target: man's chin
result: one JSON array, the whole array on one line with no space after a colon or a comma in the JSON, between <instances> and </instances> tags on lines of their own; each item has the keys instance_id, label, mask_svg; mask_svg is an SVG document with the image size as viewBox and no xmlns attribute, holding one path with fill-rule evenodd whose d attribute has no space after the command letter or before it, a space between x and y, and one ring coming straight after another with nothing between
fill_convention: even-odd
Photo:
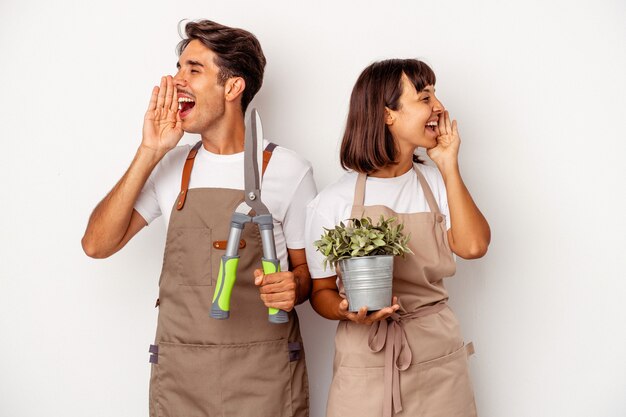
<instances>
[{"instance_id":1,"label":"man's chin","mask_svg":"<svg viewBox=\"0 0 626 417\"><path fill-rule=\"evenodd\" d=\"M184 119L182 122L182 129L185 133L196 134L200 133L200 131L198 128L194 126L190 123L186 123Z\"/></svg>"}]
</instances>

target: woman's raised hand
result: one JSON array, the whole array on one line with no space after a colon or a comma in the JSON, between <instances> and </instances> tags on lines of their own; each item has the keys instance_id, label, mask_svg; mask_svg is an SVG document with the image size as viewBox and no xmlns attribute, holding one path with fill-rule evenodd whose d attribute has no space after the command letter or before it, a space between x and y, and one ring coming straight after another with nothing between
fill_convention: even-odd
<instances>
[{"instance_id":1,"label":"woman's raised hand","mask_svg":"<svg viewBox=\"0 0 626 417\"><path fill-rule=\"evenodd\" d=\"M375 322L385 320L398 310L399 306L397 303L398 298L394 296L392 300L392 305L372 313L368 315L366 306L360 308L358 312L352 312L348 311L348 301L344 298L339 305L339 312L344 318L344 320L349 320L361 324L370 325Z\"/></svg>"},{"instance_id":2,"label":"woman's raised hand","mask_svg":"<svg viewBox=\"0 0 626 417\"><path fill-rule=\"evenodd\" d=\"M171 76L161 77L160 87L154 87L152 93L148 109L145 115L144 119L142 143L141 145L154 151L162 156L177 145L183 135L182 122L178 113L178 102L177 91Z\"/></svg>"},{"instance_id":3,"label":"woman's raised hand","mask_svg":"<svg viewBox=\"0 0 626 417\"><path fill-rule=\"evenodd\" d=\"M458 131L456 120L450 121L449 113L446 109L440 117L438 123L439 135L437 138L437 146L427 150L428 156L435 162L440 169L444 166L450 163L457 164L458 153L460 145L460 137Z\"/></svg>"}]
</instances>

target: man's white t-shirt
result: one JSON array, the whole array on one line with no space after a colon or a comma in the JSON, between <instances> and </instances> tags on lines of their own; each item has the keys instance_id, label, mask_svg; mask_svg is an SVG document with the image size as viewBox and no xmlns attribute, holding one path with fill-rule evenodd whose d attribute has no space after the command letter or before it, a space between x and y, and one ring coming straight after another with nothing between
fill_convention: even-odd
<instances>
[{"instance_id":1,"label":"man's white t-shirt","mask_svg":"<svg viewBox=\"0 0 626 417\"><path fill-rule=\"evenodd\" d=\"M314 182L311 164L291 150L278 146L274 150L262 180L261 193L262 200L272 214L274 221L274 231L277 254L281 262L281 270L288 270L287 249L301 249L305 247L305 227L306 205L316 196L316 187ZM184 163L192 145L182 145L170 150L154 169L142 190L134 207L149 225L156 217L163 216L167 228L172 209L180 192L182 174ZM213 154L201 146L196 156L190 179L189 188L222 188L244 190L244 152L227 155ZM264 140L265 146L269 142Z\"/></svg>"},{"instance_id":2,"label":"man's white t-shirt","mask_svg":"<svg viewBox=\"0 0 626 417\"><path fill-rule=\"evenodd\" d=\"M324 228L334 228L337 224L350 218L353 204L358 172L347 172L338 181L324 189L307 207L306 232L306 248L307 262L312 278L324 278L336 275L335 270L329 267L324 269L323 264L324 256L314 248L313 242L319 239L324 232ZM389 178L367 177L364 206L383 205L388 207L397 213L406 213L427 212L431 211L418 178L414 170L410 169L405 173L397 177ZM436 167L420 164L414 164L423 174L428 183L439 206L441 213L445 216L447 228L450 229L449 211L445 186L442 176ZM375 222L379 219L371 219Z\"/></svg>"}]
</instances>

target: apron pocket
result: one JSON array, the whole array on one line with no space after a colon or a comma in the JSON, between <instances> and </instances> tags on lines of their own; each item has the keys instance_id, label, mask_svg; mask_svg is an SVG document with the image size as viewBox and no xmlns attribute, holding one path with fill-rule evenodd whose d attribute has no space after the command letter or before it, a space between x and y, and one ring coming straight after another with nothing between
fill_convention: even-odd
<instances>
[{"instance_id":1,"label":"apron pocket","mask_svg":"<svg viewBox=\"0 0 626 417\"><path fill-rule=\"evenodd\" d=\"M171 244L171 249L174 254L174 272L177 282L181 285L191 286L214 285L214 281L213 272L211 266L211 255L212 249L211 230L207 228L180 228L172 231L173 237Z\"/></svg>"},{"instance_id":2,"label":"apron pocket","mask_svg":"<svg viewBox=\"0 0 626 417\"><path fill-rule=\"evenodd\" d=\"M288 344L286 339L273 341L226 345L220 345L220 360L221 369L219 382L222 392L222 398L223 416L288 417L293 416L292 407L291 378Z\"/></svg>"},{"instance_id":3,"label":"apron pocket","mask_svg":"<svg viewBox=\"0 0 626 417\"><path fill-rule=\"evenodd\" d=\"M383 397L384 393L383 378L384 367L350 367L340 366L333 377L330 389L327 408L327 417L344 417L349 416L370 417L380 417L383 413Z\"/></svg>"},{"instance_id":4,"label":"apron pocket","mask_svg":"<svg viewBox=\"0 0 626 417\"><path fill-rule=\"evenodd\" d=\"M153 364L154 381L151 390L151 397L154 402L150 408L156 411L155 416L169 416L201 417L218 414L221 409L220 400L220 381L217 377L220 365L219 360L219 347L215 345L192 345L160 342L159 348L158 364Z\"/></svg>"},{"instance_id":5,"label":"apron pocket","mask_svg":"<svg viewBox=\"0 0 626 417\"><path fill-rule=\"evenodd\" d=\"M469 370L468 356L473 353L473 345L470 343L443 357L412 365L405 371L401 372L400 377L402 387L401 392L407 415L426 415L434 417L471 417L477 415L473 390ZM415 396L419 397L415 400Z\"/></svg>"}]
</instances>

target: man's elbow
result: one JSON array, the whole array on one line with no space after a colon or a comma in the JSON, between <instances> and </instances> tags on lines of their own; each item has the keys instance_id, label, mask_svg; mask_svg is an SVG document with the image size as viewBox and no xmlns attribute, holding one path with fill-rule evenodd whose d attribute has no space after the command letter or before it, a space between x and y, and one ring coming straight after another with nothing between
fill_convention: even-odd
<instances>
[{"instance_id":1,"label":"man's elbow","mask_svg":"<svg viewBox=\"0 0 626 417\"><path fill-rule=\"evenodd\" d=\"M92 258L97 259L101 259L106 258L111 255L105 251L92 239L90 239L86 236L84 236L81 241L82 248L86 255Z\"/></svg>"}]
</instances>

